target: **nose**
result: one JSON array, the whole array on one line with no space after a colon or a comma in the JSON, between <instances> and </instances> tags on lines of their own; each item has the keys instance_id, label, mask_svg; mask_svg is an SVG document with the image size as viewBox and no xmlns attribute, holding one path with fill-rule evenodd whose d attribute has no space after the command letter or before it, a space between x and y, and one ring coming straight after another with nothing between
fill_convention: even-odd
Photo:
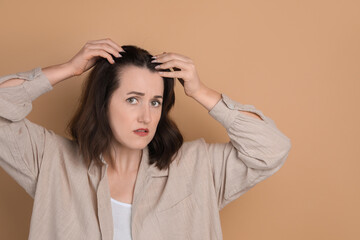
<instances>
[{"instance_id":1,"label":"nose","mask_svg":"<svg viewBox=\"0 0 360 240\"><path fill-rule=\"evenodd\" d=\"M138 117L139 122L146 123L146 124L151 122L152 118L151 117L151 113L150 106L145 106L141 109L141 113L139 115L139 119Z\"/></svg>"}]
</instances>

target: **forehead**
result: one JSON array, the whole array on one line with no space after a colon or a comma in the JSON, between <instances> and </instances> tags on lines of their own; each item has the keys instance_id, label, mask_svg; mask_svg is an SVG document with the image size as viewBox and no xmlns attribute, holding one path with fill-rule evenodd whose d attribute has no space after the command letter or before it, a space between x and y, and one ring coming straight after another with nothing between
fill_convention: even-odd
<instances>
[{"instance_id":1,"label":"forehead","mask_svg":"<svg viewBox=\"0 0 360 240\"><path fill-rule=\"evenodd\" d=\"M131 91L135 91L144 93L151 96L158 95L163 95L163 89L164 89L162 77L156 72L152 72L148 69L135 66L127 66L123 68L120 74L120 82L119 87L117 90L121 93L127 93Z\"/></svg>"}]
</instances>

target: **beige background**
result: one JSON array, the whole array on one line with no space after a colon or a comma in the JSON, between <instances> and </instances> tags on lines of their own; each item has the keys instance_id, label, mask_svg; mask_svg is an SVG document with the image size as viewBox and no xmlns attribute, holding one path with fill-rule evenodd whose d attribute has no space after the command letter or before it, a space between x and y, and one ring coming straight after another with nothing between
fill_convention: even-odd
<instances>
[{"instance_id":1,"label":"beige background","mask_svg":"<svg viewBox=\"0 0 360 240\"><path fill-rule=\"evenodd\" d=\"M281 170L223 209L221 215L224 239L229 240L289 239L293 240L314 239L360 239L360 192L359 188L360 148L359 140L360 130L359 97L360 83L360 1L309 0L197 1L192 0L172 1L119 1L76 1L72 0L54 1L45 0L21 1L0 0L0 75L61 63L71 58L83 45L86 41L109 37L121 44L134 44L144 48L155 54L163 51L180 53L193 59L197 67L201 80L209 86L228 95L239 102L253 105L275 121L279 129L292 140L292 148L287 161ZM27 239L33 200L0 168L0 239ZM69 79L56 86L53 91L42 96L35 101L29 119L63 135L65 126L75 109L83 77ZM209 142L224 142L228 140L225 130L198 104L184 95L181 85L177 84L177 102L172 114L187 140L203 137Z\"/></svg>"}]
</instances>

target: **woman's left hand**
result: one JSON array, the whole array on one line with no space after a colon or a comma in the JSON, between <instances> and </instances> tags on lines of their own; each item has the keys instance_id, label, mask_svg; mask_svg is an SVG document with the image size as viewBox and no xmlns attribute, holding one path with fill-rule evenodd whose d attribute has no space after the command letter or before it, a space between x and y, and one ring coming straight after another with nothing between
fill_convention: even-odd
<instances>
[{"instance_id":1,"label":"woman's left hand","mask_svg":"<svg viewBox=\"0 0 360 240\"><path fill-rule=\"evenodd\" d=\"M163 77L178 78L184 88L185 94L190 97L194 97L204 86L200 81L200 80L193 62L190 58L179 54L173 53L165 53L159 54L154 56L153 63L162 63L156 67L157 70L164 69L171 69L169 68L180 69L177 71L165 72L159 71L159 74Z\"/></svg>"}]
</instances>

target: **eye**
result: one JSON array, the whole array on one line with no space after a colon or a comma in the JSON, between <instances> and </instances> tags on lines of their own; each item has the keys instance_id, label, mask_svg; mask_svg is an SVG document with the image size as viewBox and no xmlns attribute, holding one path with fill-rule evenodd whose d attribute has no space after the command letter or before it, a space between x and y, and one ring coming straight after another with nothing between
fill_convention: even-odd
<instances>
[{"instance_id":1,"label":"eye","mask_svg":"<svg viewBox=\"0 0 360 240\"><path fill-rule=\"evenodd\" d=\"M135 97L131 97L125 100L131 104L134 104L138 102L138 101Z\"/></svg>"},{"instance_id":2,"label":"eye","mask_svg":"<svg viewBox=\"0 0 360 240\"><path fill-rule=\"evenodd\" d=\"M161 103L160 101L153 101L151 102L152 106L157 107L158 107L162 104Z\"/></svg>"}]
</instances>

